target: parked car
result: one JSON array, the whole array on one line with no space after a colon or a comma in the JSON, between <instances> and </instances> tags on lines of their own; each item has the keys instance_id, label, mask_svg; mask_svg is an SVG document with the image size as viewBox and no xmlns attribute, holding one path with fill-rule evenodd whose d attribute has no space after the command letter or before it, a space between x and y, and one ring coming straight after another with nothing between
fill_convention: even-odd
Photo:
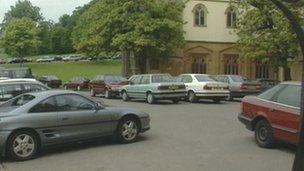
<instances>
[{"instance_id":1,"label":"parked car","mask_svg":"<svg viewBox=\"0 0 304 171\"><path fill-rule=\"evenodd\" d=\"M261 91L261 84L255 81L252 81L245 77L237 75L220 75L213 77L215 78L219 81L221 82L228 83L229 85L229 90L230 92L228 97L227 100L232 100L235 98L242 98L247 95L256 95L260 93Z\"/></svg>"},{"instance_id":2,"label":"parked car","mask_svg":"<svg viewBox=\"0 0 304 171\"><path fill-rule=\"evenodd\" d=\"M257 83L258 81L261 85L261 91L263 92L275 86L280 83L280 81L271 79L259 78L261 79L257 79Z\"/></svg>"},{"instance_id":3,"label":"parked car","mask_svg":"<svg viewBox=\"0 0 304 171\"><path fill-rule=\"evenodd\" d=\"M98 75L100 76L96 76L93 80L91 80L89 84L91 95L91 96L95 96L99 94L104 94L105 98L107 98L116 97L120 95L120 88L123 86L128 84L128 80L125 78L121 76L115 75Z\"/></svg>"},{"instance_id":4,"label":"parked car","mask_svg":"<svg viewBox=\"0 0 304 171\"><path fill-rule=\"evenodd\" d=\"M301 82L284 82L262 93L256 97L254 96L250 96L243 98L242 103L242 107L241 112L238 117L239 121L246 125L247 129L255 132L255 138L256 142L259 146L268 148L273 146L277 140L283 141L294 144L297 144L298 140L298 136L300 123L300 109L301 87Z\"/></svg>"},{"instance_id":5,"label":"parked car","mask_svg":"<svg viewBox=\"0 0 304 171\"><path fill-rule=\"evenodd\" d=\"M0 77L15 78L34 78L34 75L33 77L32 72L30 68L0 68Z\"/></svg>"},{"instance_id":6,"label":"parked car","mask_svg":"<svg viewBox=\"0 0 304 171\"><path fill-rule=\"evenodd\" d=\"M146 75L136 75L132 76L129 80L129 85L123 86L121 90L122 98L124 101L128 101L131 99L146 99L149 104L151 104L155 103L155 101L163 99L168 100L172 100L174 104L175 103L178 103L181 99L182 98L186 97L186 89L185 84L184 84L180 82L176 82L174 78L171 75L167 74L148 74Z\"/></svg>"},{"instance_id":7,"label":"parked car","mask_svg":"<svg viewBox=\"0 0 304 171\"><path fill-rule=\"evenodd\" d=\"M4 59L0 59L0 64L6 64L6 61Z\"/></svg>"},{"instance_id":8,"label":"parked car","mask_svg":"<svg viewBox=\"0 0 304 171\"><path fill-rule=\"evenodd\" d=\"M43 57L45 58L40 58L36 60L36 62L41 63L50 62L55 61L55 58L53 57Z\"/></svg>"},{"instance_id":9,"label":"parked car","mask_svg":"<svg viewBox=\"0 0 304 171\"><path fill-rule=\"evenodd\" d=\"M182 82L186 85L187 93L187 99L192 103L197 101L200 99L210 99L217 103L218 103L223 99L227 98L229 95L229 87L227 83L222 83L217 81L212 77L210 75L202 74L183 74L178 77L178 82Z\"/></svg>"},{"instance_id":10,"label":"parked car","mask_svg":"<svg viewBox=\"0 0 304 171\"><path fill-rule=\"evenodd\" d=\"M24 58L20 59L22 58L13 58L9 60L8 63L11 64L21 63L25 63L30 62L28 59Z\"/></svg>"},{"instance_id":11,"label":"parked car","mask_svg":"<svg viewBox=\"0 0 304 171\"><path fill-rule=\"evenodd\" d=\"M105 136L114 135L121 143L131 143L136 141L139 133L145 132L150 129L150 116L146 113L137 111L132 109L115 107L106 107L74 92L58 90L52 90L48 91L23 94L0 106L0 129L6 131L0 131L0 150L2 157L7 152L7 156L15 160L27 160L33 158L40 149L52 145L70 142L75 142Z\"/></svg>"},{"instance_id":12,"label":"parked car","mask_svg":"<svg viewBox=\"0 0 304 171\"><path fill-rule=\"evenodd\" d=\"M49 76L43 76L37 79L40 81L40 82L52 88L59 88L62 84L62 80L60 80L57 76L51 75L47 75Z\"/></svg>"},{"instance_id":13,"label":"parked car","mask_svg":"<svg viewBox=\"0 0 304 171\"><path fill-rule=\"evenodd\" d=\"M9 100L21 94L29 92L42 91L49 90L50 88L46 86L35 80L23 79L8 79L6 80L1 80L0 83L0 104Z\"/></svg>"},{"instance_id":14,"label":"parked car","mask_svg":"<svg viewBox=\"0 0 304 171\"><path fill-rule=\"evenodd\" d=\"M79 91L86 89L90 88L89 87L90 80L86 78L82 77L75 77L70 80L72 81L68 81L70 82L64 84L64 89L71 89Z\"/></svg>"}]
</instances>

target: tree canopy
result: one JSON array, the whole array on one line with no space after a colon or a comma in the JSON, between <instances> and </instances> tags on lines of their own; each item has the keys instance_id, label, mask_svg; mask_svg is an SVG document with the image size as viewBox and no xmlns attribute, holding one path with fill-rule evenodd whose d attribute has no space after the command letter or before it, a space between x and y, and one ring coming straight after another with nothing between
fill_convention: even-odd
<instances>
[{"instance_id":1,"label":"tree canopy","mask_svg":"<svg viewBox=\"0 0 304 171\"><path fill-rule=\"evenodd\" d=\"M28 18L24 18L20 19L16 19L10 22L5 30L5 35L3 38L2 43L6 53L12 56L19 57L23 58L24 57L28 55L36 54L38 52L38 48L41 42L40 41L38 36L39 32L39 30L36 23L30 19Z\"/></svg>"},{"instance_id":2,"label":"tree canopy","mask_svg":"<svg viewBox=\"0 0 304 171\"><path fill-rule=\"evenodd\" d=\"M153 0L99 0L81 15L74 29L73 36L73 42L77 50L92 55L97 55L101 52L120 51L132 51L139 60L149 57L161 57L168 56L174 49L182 46L184 42L184 36L182 14L184 7L184 3L178 0L174 1L161 0L157 1ZM139 65L143 66L146 63L144 61Z\"/></svg>"},{"instance_id":3,"label":"tree canopy","mask_svg":"<svg viewBox=\"0 0 304 171\"><path fill-rule=\"evenodd\" d=\"M240 13L236 31L239 37L238 46L241 51L242 56L257 59L263 61L269 60L276 67L280 66L284 68L286 72L284 77L288 80L290 77L288 62L289 60L299 56L299 47L295 33L293 31L291 26L280 10L277 9L270 1L266 0L244 0L246 1L241 1L236 4L239 9ZM301 11L304 8L299 8L299 6L293 5L289 5L290 9L299 17L303 17Z\"/></svg>"}]
</instances>

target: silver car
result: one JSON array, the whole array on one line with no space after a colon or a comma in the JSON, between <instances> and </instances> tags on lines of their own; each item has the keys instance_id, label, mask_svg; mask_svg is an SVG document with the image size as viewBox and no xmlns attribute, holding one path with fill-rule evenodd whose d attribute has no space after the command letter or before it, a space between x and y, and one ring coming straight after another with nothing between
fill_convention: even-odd
<instances>
[{"instance_id":1,"label":"silver car","mask_svg":"<svg viewBox=\"0 0 304 171\"><path fill-rule=\"evenodd\" d=\"M52 90L42 92L28 93L18 96L1 105L0 108L0 151L2 156L6 155L14 160L27 160L35 157L38 151L42 148L52 145L84 140L103 136L114 135L121 143L130 143L136 141L139 133L144 132L150 129L150 118L148 114L131 109L114 107L106 107L87 98L77 93L69 91Z\"/></svg>"}]
</instances>

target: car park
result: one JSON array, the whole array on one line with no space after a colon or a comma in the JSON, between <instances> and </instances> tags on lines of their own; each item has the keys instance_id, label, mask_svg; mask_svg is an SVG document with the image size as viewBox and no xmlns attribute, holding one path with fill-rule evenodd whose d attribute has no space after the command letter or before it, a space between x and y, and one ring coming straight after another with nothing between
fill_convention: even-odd
<instances>
[{"instance_id":1,"label":"car park","mask_svg":"<svg viewBox=\"0 0 304 171\"><path fill-rule=\"evenodd\" d=\"M41 63L43 63L55 61L55 58L53 57L43 57L45 58L40 58L36 60L36 62Z\"/></svg>"},{"instance_id":2,"label":"car park","mask_svg":"<svg viewBox=\"0 0 304 171\"><path fill-rule=\"evenodd\" d=\"M81 141L99 137L113 135L122 143L131 143L136 141L139 133L145 132L150 129L150 116L146 113L137 111L133 109L114 107L105 107L75 92L58 90L51 90L49 91L23 94L1 105L0 112L0 129L6 131L0 131L0 151L2 156L6 155L14 160L29 160L36 156L39 150L48 146L58 144Z\"/></svg>"},{"instance_id":3,"label":"car park","mask_svg":"<svg viewBox=\"0 0 304 171\"><path fill-rule=\"evenodd\" d=\"M300 120L301 82L284 82L264 92L257 96L250 96L243 98L242 103L242 107L241 112L238 117L239 121L246 125L246 128L250 130L255 132L255 139L257 144L261 147L269 148L274 146L277 140L287 142L293 144L297 144L298 140L299 132Z\"/></svg>"},{"instance_id":4,"label":"car park","mask_svg":"<svg viewBox=\"0 0 304 171\"><path fill-rule=\"evenodd\" d=\"M6 80L1 80L0 83L0 104L5 102L21 94L29 92L42 91L49 90L50 88L46 86L35 80L23 79L8 79Z\"/></svg>"},{"instance_id":5,"label":"car park","mask_svg":"<svg viewBox=\"0 0 304 171\"><path fill-rule=\"evenodd\" d=\"M172 100L173 103L177 103L183 98L186 96L186 89L185 84L180 82L176 82L174 78L171 75L167 74L147 74L145 75L133 75L129 80L129 85L123 86L121 90L122 98L124 101L128 101L131 99L146 99L149 104L153 104L154 103L158 100Z\"/></svg>"},{"instance_id":6,"label":"car park","mask_svg":"<svg viewBox=\"0 0 304 171\"><path fill-rule=\"evenodd\" d=\"M90 81L89 86L91 94L91 96L95 96L99 94L104 94L104 97L107 98L115 97L120 96L120 91L121 87L128 84L128 80L125 78L121 76L117 75L99 75L94 78L94 79Z\"/></svg>"},{"instance_id":7,"label":"car park","mask_svg":"<svg viewBox=\"0 0 304 171\"><path fill-rule=\"evenodd\" d=\"M242 76L236 75L217 75L219 76L214 76L218 81L223 82L229 84L229 90L230 92L228 98L227 96L227 100L232 100L235 98L242 98L247 95L256 95L260 93L261 91L261 84L258 82L249 80L248 78Z\"/></svg>"},{"instance_id":8,"label":"car park","mask_svg":"<svg viewBox=\"0 0 304 171\"><path fill-rule=\"evenodd\" d=\"M223 99L227 98L229 95L229 87L227 83L217 82L214 78L209 75L203 74L183 74L178 77L178 81L182 82L186 85L187 93L187 100L189 100L189 102L196 102L200 99L210 99L217 103L218 103Z\"/></svg>"},{"instance_id":9,"label":"car park","mask_svg":"<svg viewBox=\"0 0 304 171\"><path fill-rule=\"evenodd\" d=\"M68 82L63 85L64 89L70 89L79 91L88 89L89 87L90 80L86 78L82 77L75 77L71 79L72 80Z\"/></svg>"},{"instance_id":10,"label":"car park","mask_svg":"<svg viewBox=\"0 0 304 171\"><path fill-rule=\"evenodd\" d=\"M255 80L261 84L261 91L263 92L275 86L280 83L278 80L268 79L264 78L260 78L260 79Z\"/></svg>"},{"instance_id":11,"label":"car park","mask_svg":"<svg viewBox=\"0 0 304 171\"><path fill-rule=\"evenodd\" d=\"M48 87L55 88L59 88L62 84L62 80L60 80L57 76L51 75L47 75L49 76L42 76L38 78L39 81L44 84L48 86Z\"/></svg>"}]
</instances>

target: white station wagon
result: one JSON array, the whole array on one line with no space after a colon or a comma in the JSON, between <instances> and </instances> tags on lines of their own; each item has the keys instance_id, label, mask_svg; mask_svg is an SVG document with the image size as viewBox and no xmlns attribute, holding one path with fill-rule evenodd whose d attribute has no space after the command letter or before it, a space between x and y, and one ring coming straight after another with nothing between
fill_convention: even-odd
<instances>
[{"instance_id":1,"label":"white station wagon","mask_svg":"<svg viewBox=\"0 0 304 171\"><path fill-rule=\"evenodd\" d=\"M177 77L179 82L183 82L186 86L187 92L187 96L188 100L192 103L196 102L200 99L210 99L217 103L218 103L229 96L229 85L225 83L219 82L214 79L209 75L201 74L183 74Z\"/></svg>"}]
</instances>

